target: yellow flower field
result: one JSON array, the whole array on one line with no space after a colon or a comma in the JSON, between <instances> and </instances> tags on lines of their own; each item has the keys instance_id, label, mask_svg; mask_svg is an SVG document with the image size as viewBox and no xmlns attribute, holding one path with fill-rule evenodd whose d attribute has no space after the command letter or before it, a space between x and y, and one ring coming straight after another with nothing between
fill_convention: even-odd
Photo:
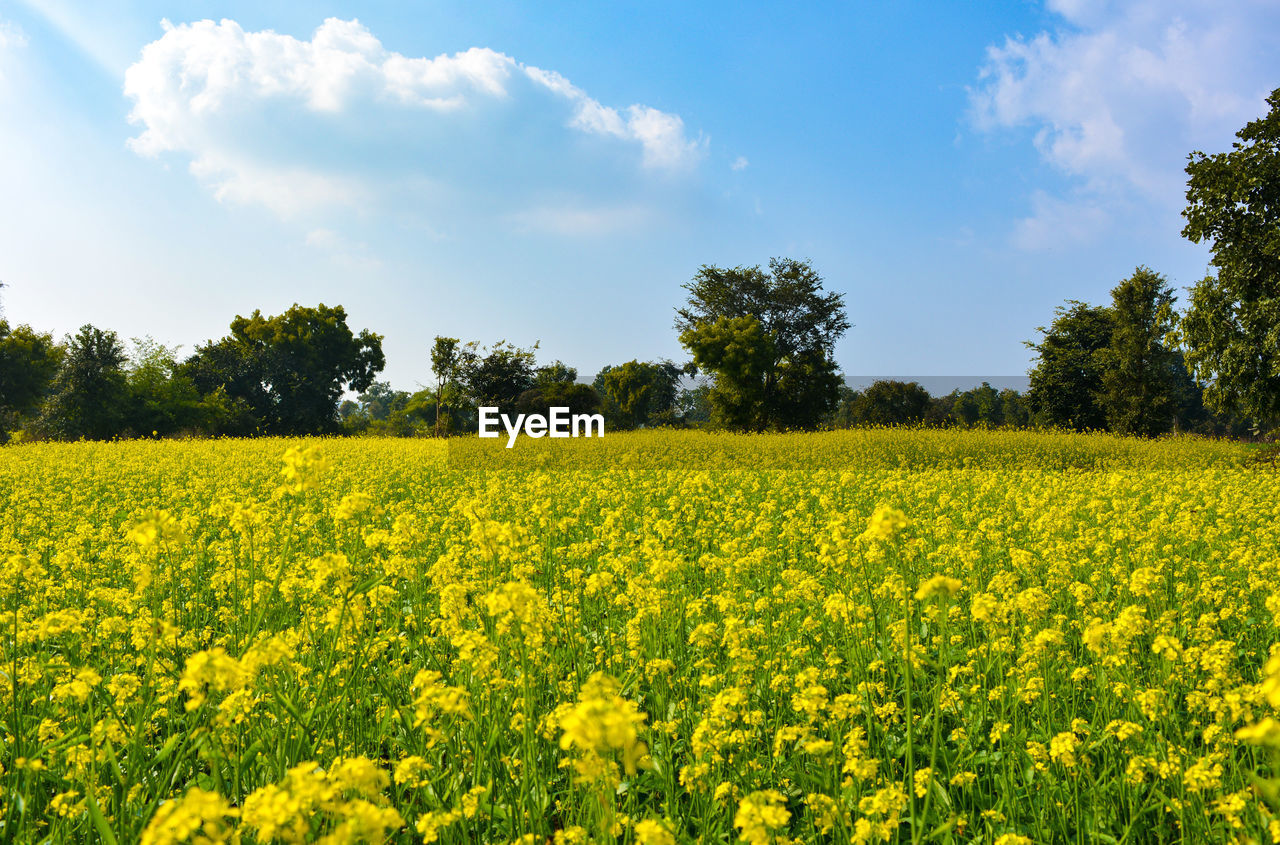
<instances>
[{"instance_id":1,"label":"yellow flower field","mask_svg":"<svg viewBox=\"0 0 1280 845\"><path fill-rule=\"evenodd\" d=\"M1279 743L1280 475L1244 465L1244 447L1228 443L999 432L856 431L806 435L610 434L604 440L519 442L366 440L152 442L15 446L0 451L0 842L789 842L1280 842L1272 752Z\"/></svg>"}]
</instances>

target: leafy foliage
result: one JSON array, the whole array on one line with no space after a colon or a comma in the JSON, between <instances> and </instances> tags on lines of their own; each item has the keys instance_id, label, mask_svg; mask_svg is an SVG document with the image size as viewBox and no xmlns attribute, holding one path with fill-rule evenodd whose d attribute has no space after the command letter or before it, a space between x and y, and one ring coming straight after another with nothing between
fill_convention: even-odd
<instances>
[{"instance_id":1,"label":"leafy foliage","mask_svg":"<svg viewBox=\"0 0 1280 845\"><path fill-rule=\"evenodd\" d=\"M675 407L682 370L670 361L644 362L633 360L620 365L603 367L594 384L597 392L605 399L611 420L617 427L625 429L672 422L676 417Z\"/></svg>"},{"instance_id":2,"label":"leafy foliage","mask_svg":"<svg viewBox=\"0 0 1280 845\"><path fill-rule=\"evenodd\" d=\"M514 409L522 393L534 387L536 370L535 359L536 344L531 349L523 349L502 340L483 350L474 342L467 345L459 356L458 369L459 377L471 401L477 406L497 407L504 413Z\"/></svg>"},{"instance_id":3,"label":"leafy foliage","mask_svg":"<svg viewBox=\"0 0 1280 845\"><path fill-rule=\"evenodd\" d=\"M295 305L282 315L267 317L257 310L249 317L237 316L231 323L231 335L200 347L183 366L203 395L220 387L233 402L246 406L259 428L265 432L295 434L334 432L338 427L337 403L345 389L361 392L369 389L385 364L380 337L364 329L356 336L347 325L345 309L340 306L330 308L322 303L315 308Z\"/></svg>"},{"instance_id":4,"label":"leafy foliage","mask_svg":"<svg viewBox=\"0 0 1280 845\"><path fill-rule=\"evenodd\" d=\"M1209 275L1194 287L1182 326L1189 351L1186 358L1195 375L1206 382L1205 400L1220 412L1241 412L1260 420L1273 420L1280 415L1280 88L1268 97L1269 113L1241 129L1231 151L1210 155L1195 151L1189 158L1186 221L1182 234L1196 243L1209 241L1217 276Z\"/></svg>"},{"instance_id":5,"label":"leafy foliage","mask_svg":"<svg viewBox=\"0 0 1280 845\"><path fill-rule=\"evenodd\" d=\"M43 407L37 428L45 433L66 439L83 438L93 440L109 439L123 432L127 419L127 379L125 369L126 353L116 333L85 324L75 336L68 339L62 365L52 383L51 394Z\"/></svg>"},{"instance_id":6,"label":"leafy foliage","mask_svg":"<svg viewBox=\"0 0 1280 845\"><path fill-rule=\"evenodd\" d=\"M1119 283L1112 291L1112 332L1109 345L1101 355L1102 381L1098 399L1110 430L1123 434L1151 436L1168 432L1172 427L1188 395L1194 388L1183 362L1181 352L1165 341L1177 324L1173 309L1174 295L1163 276L1141 266L1129 278Z\"/></svg>"},{"instance_id":7,"label":"leafy foliage","mask_svg":"<svg viewBox=\"0 0 1280 845\"><path fill-rule=\"evenodd\" d=\"M767 273L757 266L728 269L704 265L685 287L689 294L686 307L677 309L676 327L680 332L680 342L692 353L696 367L714 373L716 383L709 395L718 422L731 428L750 431L814 427L836 404L840 382L833 356L835 342L849 327L841 294L823 291L822 279L809 263L774 257Z\"/></svg>"},{"instance_id":8,"label":"leafy foliage","mask_svg":"<svg viewBox=\"0 0 1280 845\"><path fill-rule=\"evenodd\" d=\"M1114 327L1114 316L1109 308L1069 299L1066 304L1055 309L1055 319L1049 328L1037 328L1043 336L1040 342L1026 344L1038 353L1038 360L1030 375L1029 400L1039 423L1082 430L1104 430L1106 423L1105 413L1097 401L1102 388L1103 370Z\"/></svg>"},{"instance_id":9,"label":"leafy foliage","mask_svg":"<svg viewBox=\"0 0 1280 845\"><path fill-rule=\"evenodd\" d=\"M135 340L127 375L129 411L127 429L138 435L168 435L181 431L208 427L209 404L202 404L200 395L190 377L179 370L176 358L177 349L166 347L149 338Z\"/></svg>"},{"instance_id":10,"label":"leafy foliage","mask_svg":"<svg viewBox=\"0 0 1280 845\"><path fill-rule=\"evenodd\" d=\"M891 380L879 380L870 385L853 400L853 416L856 423L870 425L907 425L921 423L930 410L930 395L918 382L906 382Z\"/></svg>"},{"instance_id":11,"label":"leafy foliage","mask_svg":"<svg viewBox=\"0 0 1280 845\"><path fill-rule=\"evenodd\" d=\"M12 328L7 321L0 319L0 443L6 442L10 428L16 428L24 418L34 412L49 390L62 358L62 350L48 333L41 333L24 324Z\"/></svg>"},{"instance_id":12,"label":"leafy foliage","mask_svg":"<svg viewBox=\"0 0 1280 845\"><path fill-rule=\"evenodd\" d=\"M434 396L436 404L435 418L435 436L441 436L449 433L448 416L442 416L442 409L448 409L448 399L452 392L460 363L459 339L437 335L434 340L431 355L431 368L437 379L437 386Z\"/></svg>"}]
</instances>

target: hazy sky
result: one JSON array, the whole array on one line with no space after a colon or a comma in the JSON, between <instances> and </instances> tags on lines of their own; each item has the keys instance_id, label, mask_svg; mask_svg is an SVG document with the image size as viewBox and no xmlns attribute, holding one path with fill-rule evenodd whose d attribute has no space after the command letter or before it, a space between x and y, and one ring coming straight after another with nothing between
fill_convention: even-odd
<instances>
[{"instance_id":1,"label":"hazy sky","mask_svg":"<svg viewBox=\"0 0 1280 845\"><path fill-rule=\"evenodd\" d=\"M891 1L823 4L450 2L392 3L182 2L86 3L0 0L0 275L7 318L61 334L87 322L189 349L224 333L235 314L278 313L293 303L345 305L351 326L383 333L389 380L403 389L428 380L428 347L434 334L541 345L540 359L562 358L588 376L608 362L683 356L672 327L673 308L699 265L765 264L772 255L810 258L831 288L844 292L853 327L836 351L846 374L1018 375L1029 362L1024 342L1065 298L1098 301L1139 263L1153 267L1182 289L1205 274L1208 251L1180 240L1185 158L1190 150L1222 151L1280 83L1280 3L1170 0L971 3Z\"/></svg>"}]
</instances>

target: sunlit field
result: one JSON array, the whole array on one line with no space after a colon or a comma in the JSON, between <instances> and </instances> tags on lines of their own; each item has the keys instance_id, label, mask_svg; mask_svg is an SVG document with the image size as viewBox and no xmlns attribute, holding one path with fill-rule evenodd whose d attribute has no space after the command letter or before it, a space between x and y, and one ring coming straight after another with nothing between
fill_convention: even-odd
<instances>
[{"instance_id":1,"label":"sunlit field","mask_svg":"<svg viewBox=\"0 0 1280 845\"><path fill-rule=\"evenodd\" d=\"M1280 475L1246 465L1244 447L1220 442L992 432L857 431L810 435L616 434L580 441L370 440L149 442L13 446L0 451L0 842L791 842L1117 842L1279 840L1271 745L1280 743L1280 656L1268 663L1280 615Z\"/></svg>"}]
</instances>

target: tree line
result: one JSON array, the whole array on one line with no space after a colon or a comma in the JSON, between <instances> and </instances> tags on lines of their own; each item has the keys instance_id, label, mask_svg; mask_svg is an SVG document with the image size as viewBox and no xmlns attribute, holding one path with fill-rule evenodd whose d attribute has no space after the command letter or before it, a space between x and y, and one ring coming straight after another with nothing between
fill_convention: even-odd
<instances>
[{"instance_id":1,"label":"tree line","mask_svg":"<svg viewBox=\"0 0 1280 845\"><path fill-rule=\"evenodd\" d=\"M1143 265L1115 286L1107 306L1067 300L1028 346L1036 353L1027 394L983 386L933 398L917 383L879 382L858 393L846 387L834 358L834 344L851 327L842 294L828 291L811 262L775 257L766 268L702 266L687 285L673 323L689 361L632 361L604 367L588 384L565 362L537 363L536 350L501 341L488 346L440 335L423 355L431 384L410 393L375 379L386 365L379 334L349 328L343 307L295 305L281 315L236 316L225 337L198 345L188 357L145 337L128 348L114 332L87 325L64 340L0 318L0 442L19 430L25 438L78 439L189 434L238 436L355 433L446 436L474 430L481 405L518 413L546 413L551 406L605 415L609 427L706 426L742 431L796 430L857 425L909 424L1067 427L1148 436L1180 431L1235 435L1272 429L1280 415L1280 94L1279 88L1268 97L1269 114L1244 126L1230 152L1189 155L1185 238L1210 245L1212 272L1192 287L1186 312L1175 311L1175 296L1165 277Z\"/></svg>"}]
</instances>

